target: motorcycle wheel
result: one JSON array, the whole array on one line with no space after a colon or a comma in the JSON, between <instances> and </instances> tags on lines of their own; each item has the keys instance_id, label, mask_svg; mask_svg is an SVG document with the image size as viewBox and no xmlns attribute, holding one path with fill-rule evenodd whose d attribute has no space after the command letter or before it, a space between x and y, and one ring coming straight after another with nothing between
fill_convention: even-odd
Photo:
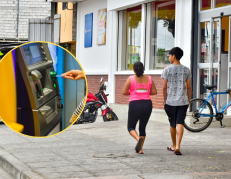
<instances>
[{"instance_id":1,"label":"motorcycle wheel","mask_svg":"<svg viewBox=\"0 0 231 179\"><path fill-rule=\"evenodd\" d=\"M74 125L77 124L81 124L85 123L81 121L83 114L81 114L79 118L78 118L74 124Z\"/></svg>"},{"instance_id":2,"label":"motorcycle wheel","mask_svg":"<svg viewBox=\"0 0 231 179\"><path fill-rule=\"evenodd\" d=\"M119 120L117 116L113 111L110 111L104 115L103 118L104 122L112 121L116 121Z\"/></svg>"},{"instance_id":3,"label":"motorcycle wheel","mask_svg":"<svg viewBox=\"0 0 231 179\"><path fill-rule=\"evenodd\" d=\"M98 117L98 112L97 111L93 112L96 114L94 114L95 116L95 120L91 121L88 121L83 118L83 113L86 111L84 111L74 124L81 124L90 123L94 123L96 120L97 115Z\"/></svg>"}]
</instances>

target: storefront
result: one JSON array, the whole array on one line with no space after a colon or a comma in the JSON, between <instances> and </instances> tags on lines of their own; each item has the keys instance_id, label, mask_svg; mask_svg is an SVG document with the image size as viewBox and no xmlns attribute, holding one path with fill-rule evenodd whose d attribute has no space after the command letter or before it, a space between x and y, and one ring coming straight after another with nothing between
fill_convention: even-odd
<instances>
[{"instance_id":1,"label":"storefront","mask_svg":"<svg viewBox=\"0 0 231 179\"><path fill-rule=\"evenodd\" d=\"M122 104L128 104L128 97L122 95L122 89L128 77L133 74L133 63L138 60L144 63L145 67L145 74L151 75L154 80L159 94L152 98L154 108L163 109L162 86L162 80L160 77L164 68L170 65L167 55L170 49L176 46L181 47L184 51L184 55L181 61L183 65L191 68L192 24L193 0L176 0L160 1L140 0L126 0L122 1L106 0L89 0L78 3L77 12L77 33L76 56L82 65L87 75L89 91L93 93L97 93L100 78L103 76L108 83L109 103ZM99 45L97 40L98 30L98 12L103 9L107 9L106 24L106 44ZM85 28L85 15L93 13L92 25L92 46L86 48L84 44L85 42L85 33L90 31Z\"/></svg>"},{"instance_id":2,"label":"storefront","mask_svg":"<svg viewBox=\"0 0 231 179\"><path fill-rule=\"evenodd\" d=\"M231 50L231 40L230 36L231 32L231 0L200 0L196 6L198 14L197 19L195 19L194 40L198 47L194 49L194 54L193 63L195 64L195 68L193 69L194 75L194 86L196 86L194 96L197 97L204 98L208 96L209 92L210 91L204 88L203 84L216 85L215 91L223 92L226 88L231 88L231 58L230 54ZM223 108L226 103L229 102L230 98L228 95L221 95L216 97L215 101L216 99L218 109Z\"/></svg>"}]
</instances>

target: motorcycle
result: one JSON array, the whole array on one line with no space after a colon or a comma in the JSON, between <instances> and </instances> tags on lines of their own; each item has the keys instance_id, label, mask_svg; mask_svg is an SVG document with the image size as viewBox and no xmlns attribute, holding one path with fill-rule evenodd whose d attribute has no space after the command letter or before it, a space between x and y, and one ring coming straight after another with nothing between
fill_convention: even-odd
<instances>
[{"instance_id":1,"label":"motorcycle","mask_svg":"<svg viewBox=\"0 0 231 179\"><path fill-rule=\"evenodd\" d=\"M100 107L102 112L101 116L103 116L103 120L104 122L111 121L115 121L119 120L117 116L107 104L107 96L109 96L109 94L105 94L104 92L106 89L106 85L101 83L103 82L103 76L100 81L100 85L99 92L96 94L88 93L86 103L84 109L82 113L78 119L75 123L76 124L90 123L94 123L95 122L98 115L98 110Z\"/></svg>"}]
</instances>

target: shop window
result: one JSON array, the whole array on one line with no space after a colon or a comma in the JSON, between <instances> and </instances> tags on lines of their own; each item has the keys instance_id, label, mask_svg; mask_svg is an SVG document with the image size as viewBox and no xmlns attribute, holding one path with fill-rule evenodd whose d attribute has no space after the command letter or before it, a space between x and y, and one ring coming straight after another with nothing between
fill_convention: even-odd
<instances>
[{"instance_id":1,"label":"shop window","mask_svg":"<svg viewBox=\"0 0 231 179\"><path fill-rule=\"evenodd\" d=\"M231 0L216 0L215 8L216 6L216 8L226 6L231 5Z\"/></svg>"},{"instance_id":2,"label":"shop window","mask_svg":"<svg viewBox=\"0 0 231 179\"><path fill-rule=\"evenodd\" d=\"M119 12L119 31L118 58L121 62L121 70L131 70L133 69L133 65L136 61L140 61L141 55L141 35L142 15L142 5L124 10Z\"/></svg>"},{"instance_id":3,"label":"shop window","mask_svg":"<svg viewBox=\"0 0 231 179\"><path fill-rule=\"evenodd\" d=\"M151 31L150 52L150 62L149 66L150 70L157 69L162 69L165 67L170 65L169 57L169 52L175 45L175 0L170 0L172 1L164 1L152 2L151 7Z\"/></svg>"},{"instance_id":4,"label":"shop window","mask_svg":"<svg viewBox=\"0 0 231 179\"><path fill-rule=\"evenodd\" d=\"M211 9L211 0L202 0L202 4L200 5L202 5L201 9L202 11L205 10Z\"/></svg>"},{"instance_id":5,"label":"shop window","mask_svg":"<svg viewBox=\"0 0 231 179\"><path fill-rule=\"evenodd\" d=\"M231 67L229 70L229 88L231 88Z\"/></svg>"},{"instance_id":6,"label":"shop window","mask_svg":"<svg viewBox=\"0 0 231 179\"><path fill-rule=\"evenodd\" d=\"M210 48L211 34L210 30L211 26L210 21L206 22L202 22L200 25L201 31L201 40L200 38L201 43L200 54L200 58L199 63L209 63L210 61Z\"/></svg>"},{"instance_id":7,"label":"shop window","mask_svg":"<svg viewBox=\"0 0 231 179\"><path fill-rule=\"evenodd\" d=\"M220 32L219 21L215 21L214 23L213 21L213 54L212 52L213 63L218 63L218 56L220 41L219 43L220 39Z\"/></svg>"},{"instance_id":8,"label":"shop window","mask_svg":"<svg viewBox=\"0 0 231 179\"><path fill-rule=\"evenodd\" d=\"M203 85L206 84L208 85L209 83L209 69L201 69L199 70L200 86L200 98L207 98L208 94L209 94L209 90L204 87Z\"/></svg>"}]
</instances>

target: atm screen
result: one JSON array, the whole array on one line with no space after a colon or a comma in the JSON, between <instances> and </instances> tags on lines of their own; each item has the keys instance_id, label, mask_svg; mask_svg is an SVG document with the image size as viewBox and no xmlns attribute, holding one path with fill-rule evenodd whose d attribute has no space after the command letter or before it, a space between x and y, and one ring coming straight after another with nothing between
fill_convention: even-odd
<instances>
[{"instance_id":1,"label":"atm screen","mask_svg":"<svg viewBox=\"0 0 231 179\"><path fill-rule=\"evenodd\" d=\"M37 43L29 43L31 44L27 44L22 46L24 53L24 58L27 65L28 66L34 65L35 64L42 63L43 61L42 55L41 54L41 50L40 52L39 47Z\"/></svg>"}]
</instances>

